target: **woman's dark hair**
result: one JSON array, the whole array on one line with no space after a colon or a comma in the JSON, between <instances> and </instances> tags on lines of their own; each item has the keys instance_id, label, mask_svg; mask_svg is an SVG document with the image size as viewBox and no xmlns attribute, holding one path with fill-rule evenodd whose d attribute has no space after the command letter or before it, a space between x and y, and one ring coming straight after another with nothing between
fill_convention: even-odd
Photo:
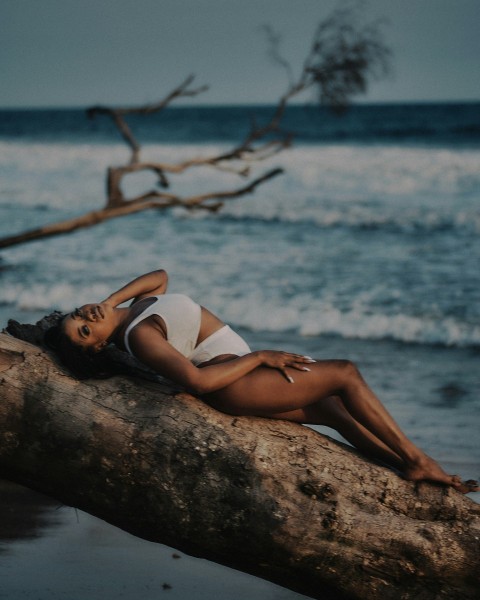
<instances>
[{"instance_id":1,"label":"woman's dark hair","mask_svg":"<svg viewBox=\"0 0 480 600\"><path fill-rule=\"evenodd\" d=\"M105 378L114 375L117 371L109 359L107 351L94 352L90 350L86 350L73 343L64 332L62 325L63 319L59 319L56 324L45 331L43 339L45 345L49 348L55 351L60 360L71 372L76 378L81 380L91 378Z\"/></svg>"},{"instance_id":2,"label":"woman's dark hair","mask_svg":"<svg viewBox=\"0 0 480 600\"><path fill-rule=\"evenodd\" d=\"M98 379L103 379L117 375L129 375L153 381L158 381L158 375L152 370L127 353L117 348L114 344L110 344L100 351L86 350L72 342L63 329L64 314L55 312L36 324L41 326L41 333L36 343L42 344L55 352L64 366L68 368L72 375L80 380L93 378Z\"/></svg>"}]
</instances>

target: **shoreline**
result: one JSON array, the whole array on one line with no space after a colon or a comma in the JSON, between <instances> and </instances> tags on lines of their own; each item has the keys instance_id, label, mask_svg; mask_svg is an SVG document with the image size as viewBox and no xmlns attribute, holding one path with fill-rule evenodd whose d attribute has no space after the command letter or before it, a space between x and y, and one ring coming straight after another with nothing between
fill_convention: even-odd
<instances>
[{"instance_id":1,"label":"shoreline","mask_svg":"<svg viewBox=\"0 0 480 600\"><path fill-rule=\"evenodd\" d=\"M60 505L56 501L24 487L0 479L0 545L0 575L2 582L0 597L10 600L86 600L131 600L140 597L144 600L157 600L165 592L170 600L184 600L189 597L198 600L210 600L217 597L230 598L246 597L250 600L303 600L307 597L267 581L204 559L196 558L159 543L150 542L132 535L89 514L71 507ZM20 526L19 537L12 537L12 529L6 534L4 516L10 514L14 506L19 522L36 506L35 525L31 518L29 529ZM8 496L11 502L5 502L4 490L9 491Z\"/></svg>"}]
</instances>

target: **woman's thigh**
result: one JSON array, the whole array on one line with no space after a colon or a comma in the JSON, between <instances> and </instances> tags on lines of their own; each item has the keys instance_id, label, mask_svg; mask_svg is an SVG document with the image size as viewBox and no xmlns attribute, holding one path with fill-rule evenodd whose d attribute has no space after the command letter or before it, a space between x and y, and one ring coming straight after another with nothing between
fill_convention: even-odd
<instances>
[{"instance_id":1,"label":"woman's thigh","mask_svg":"<svg viewBox=\"0 0 480 600\"><path fill-rule=\"evenodd\" d=\"M287 381L283 374L273 368L259 367L236 382L205 397L206 402L221 411L237 415L278 416L284 418L283 413L298 411L296 420L300 420L302 409L334 394L343 386L347 377L348 362L333 360L329 361L320 361L309 365L310 372L305 372L294 369L288 369L288 374L293 378L294 384Z\"/></svg>"}]
</instances>

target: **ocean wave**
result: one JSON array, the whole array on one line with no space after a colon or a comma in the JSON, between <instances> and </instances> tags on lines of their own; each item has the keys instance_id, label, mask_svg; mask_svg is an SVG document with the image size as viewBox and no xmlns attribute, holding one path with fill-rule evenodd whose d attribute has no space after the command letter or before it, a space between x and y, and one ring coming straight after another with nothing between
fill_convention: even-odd
<instances>
[{"instance_id":1,"label":"ocean wave","mask_svg":"<svg viewBox=\"0 0 480 600\"><path fill-rule=\"evenodd\" d=\"M52 285L39 283L26 287L21 284L7 286L3 286L0 292L0 304L7 305L13 305L17 310L25 312L34 312L45 311L45 314L53 310L58 310L62 312L67 312L78 306L90 302L94 299L97 301L107 296L111 291L107 286L100 283L89 287L79 292L78 286L66 282Z\"/></svg>"},{"instance_id":2,"label":"ocean wave","mask_svg":"<svg viewBox=\"0 0 480 600\"><path fill-rule=\"evenodd\" d=\"M283 165L286 174L259 187L254 194L227 202L219 214L190 213L177 209L170 213L142 213L123 219L118 219L69 235L6 249L0 293L3 314L39 315L55 308L66 311L85 302L96 301L138 274L163 266L175 277L175 290L189 293L231 323L257 331L295 331L304 336L338 335L345 338L380 339L388 338L409 343L473 346L480 345L478 268L480 221L480 149L448 149L395 146L322 145L298 146L268 161L252 165L252 177L274 166ZM122 144L0 142L0 228L5 235L102 207L106 166L125 163L129 156ZM206 168L192 169L172 181L171 191L184 195L245 185L245 181L229 173ZM219 153L226 147L219 144L151 144L144 147L144 160L180 160L190 156ZM153 182L134 179L124 182L128 194Z\"/></svg>"},{"instance_id":3,"label":"ocean wave","mask_svg":"<svg viewBox=\"0 0 480 600\"><path fill-rule=\"evenodd\" d=\"M337 336L347 339L378 340L393 340L401 342L451 347L476 348L480 346L480 325L451 317L435 318L402 314L388 314L374 313L358 306L343 310L324 302L308 300L303 296L281 303L270 298L268 302L258 291L244 297L227 295L219 289L214 289L206 304L232 325L258 332L292 332L305 337ZM0 291L0 305L13 306L20 312L47 313L55 309L66 313L81 304L106 297L111 290L109 285L102 283L79 287L68 283L49 285L39 283L27 288L20 284L2 287Z\"/></svg>"},{"instance_id":4,"label":"ocean wave","mask_svg":"<svg viewBox=\"0 0 480 600\"><path fill-rule=\"evenodd\" d=\"M321 311L300 310L293 306L284 305L266 310L251 309L251 302L239 300L223 308L228 320L236 325L256 331L295 332L303 336L335 335L348 339L378 340L387 339L410 343L431 344L446 346L468 347L480 345L480 327L451 318L441 319L428 319L399 314L395 315L367 314L357 310L342 311L333 307L327 308L323 307ZM0 304L15 304L17 308L23 311L49 311L53 308L66 312L76 306L92 299L107 296L109 288L101 284L93 286L79 295L74 286L65 284L49 287L37 284L27 291L19 286L1 292L0 297Z\"/></svg>"},{"instance_id":5,"label":"ocean wave","mask_svg":"<svg viewBox=\"0 0 480 600\"><path fill-rule=\"evenodd\" d=\"M344 312L331 308L323 313L320 318L307 318L300 328L300 333L307 336L327 334L338 335L345 338L354 339L376 340L389 339L402 342L445 346L472 347L480 346L480 327L451 318L435 319L422 318L400 314L396 315L368 314L363 314L355 310Z\"/></svg>"},{"instance_id":6,"label":"ocean wave","mask_svg":"<svg viewBox=\"0 0 480 600\"><path fill-rule=\"evenodd\" d=\"M400 314L394 315L363 313L357 310L343 311L330 307L317 312L311 310L299 311L292 307L279 307L265 311L256 310L251 314L247 309L241 318L237 317L237 324L255 331L293 331L305 337L320 337L324 335L338 336L347 339L378 340L392 340L400 342L455 347L480 347L480 325L474 325L451 318L431 319Z\"/></svg>"},{"instance_id":7,"label":"ocean wave","mask_svg":"<svg viewBox=\"0 0 480 600\"><path fill-rule=\"evenodd\" d=\"M280 166L284 168L285 174L258 188L252 197L227 202L221 214L238 218L251 217L268 220L276 219L289 221L312 220L320 225L341 223L341 214L345 215L345 223L368 226L389 223L434 221L454 224L479 219L478 199L480 195L480 150L458 150L394 147L364 147L352 145L326 145L322 146L299 146L253 167L252 178L270 168ZM108 166L125 163L128 159L128 152L121 144L111 145L5 142L0 141L0 172L3 184L0 199L3 204L11 202L18 206L40 206L69 209L100 207L104 199L105 174ZM245 181L231 174L207 167L190 169L181 175L171 177L171 191L182 196L220 190L229 190L244 186ZM204 146L189 144L174 146L154 144L144 147L143 158L149 161L177 162L188 158L219 154L227 148L220 144ZM151 173L137 173L124 179L123 186L127 196L147 191L157 184Z\"/></svg>"},{"instance_id":8,"label":"ocean wave","mask_svg":"<svg viewBox=\"0 0 480 600\"><path fill-rule=\"evenodd\" d=\"M433 211L422 214L419 210L395 215L383 215L372 209L359 210L359 207L340 209L319 207L315 209L298 211L293 209L283 211L281 215L276 211L271 211L268 215L265 210L260 215L251 214L230 214L226 211L218 216L221 220L230 220L240 222L280 223L313 227L318 229L345 228L353 230L381 230L386 233L404 233L409 234L418 233L455 232L476 235L480 233L480 211L463 211L455 215L446 215Z\"/></svg>"}]
</instances>

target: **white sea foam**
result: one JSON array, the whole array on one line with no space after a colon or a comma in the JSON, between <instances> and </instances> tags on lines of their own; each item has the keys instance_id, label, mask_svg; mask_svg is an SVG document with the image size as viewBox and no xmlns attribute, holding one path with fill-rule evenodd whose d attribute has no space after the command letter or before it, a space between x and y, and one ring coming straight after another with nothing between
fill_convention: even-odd
<instances>
[{"instance_id":1,"label":"white sea foam","mask_svg":"<svg viewBox=\"0 0 480 600\"><path fill-rule=\"evenodd\" d=\"M326 334L339 335L345 338L374 339L390 339L412 343L438 344L448 346L480 346L480 326L471 326L451 318L434 320L405 315L366 314L353 310L346 313L331 306L318 317L306 317L300 328L300 333L304 335L317 335Z\"/></svg>"},{"instance_id":2,"label":"white sea foam","mask_svg":"<svg viewBox=\"0 0 480 600\"><path fill-rule=\"evenodd\" d=\"M287 158L285 181L275 181L261 191L261 198L256 197L227 206L224 213L238 218L251 217L262 219L313 223L320 227L340 226L387 227L434 230L449 227L467 228L476 233L480 232L480 212L478 201L480 194L480 151L472 150L460 152L415 148L406 148L338 146L298 147Z\"/></svg>"},{"instance_id":3,"label":"white sea foam","mask_svg":"<svg viewBox=\"0 0 480 600\"><path fill-rule=\"evenodd\" d=\"M480 346L480 325L470 324L451 318L437 319L430 319L401 314L390 315L377 313L367 313L354 308L345 312L335 307L312 302L308 308L299 306L295 301L278 305L266 301L260 295L234 299L224 297L220 288L204 303L221 314L225 320L236 326L258 331L286 332L293 331L303 336L318 337L325 335L334 335L349 339L379 340L390 339L408 343L433 344L463 347ZM93 300L100 300L107 296L111 289L108 285L100 283L83 287L79 290L74 284L60 283L52 286L37 284L27 289L20 285L0 289L0 304L14 305L21 312L48 312L54 309L67 312L80 305Z\"/></svg>"},{"instance_id":4,"label":"white sea foam","mask_svg":"<svg viewBox=\"0 0 480 600\"><path fill-rule=\"evenodd\" d=\"M304 336L334 335L349 339L379 340L390 339L408 343L435 344L446 346L471 347L480 345L480 325L468 323L452 318L434 319L403 314L392 315L362 311L354 308L350 310L340 310L334 306L322 305L312 300L309 307L303 309L296 307L294 302L290 305L274 306L256 299L248 302L237 302L224 307L224 313L236 324L257 331L294 331Z\"/></svg>"},{"instance_id":5,"label":"white sea foam","mask_svg":"<svg viewBox=\"0 0 480 600\"><path fill-rule=\"evenodd\" d=\"M277 164L285 168L286 174L261 187L252 199L229 203L226 208L227 214L291 220L309 219L316 210L323 213L317 220L319 224L333 211L330 222L337 222L339 212L347 211L346 218L360 221L372 217L379 208L386 212L385 219L413 209L412 218L423 218L430 213L451 216L453 210L472 210L478 207L477 201L480 194L480 149L450 151L442 149L379 146L326 145L322 146L299 146L265 162L252 165L255 175ZM53 207L101 205L104 191L105 172L108 166L125 163L129 155L121 144L41 143L6 142L0 140L0 166L3 185L2 202L8 202L10 196L17 203L33 206L40 204ZM172 191L184 194L244 185L245 181L231 174L207 167L190 169L180 176L172 176ZM171 163L192 157L218 154L227 147L220 145L151 145L144 147L143 159ZM154 182L150 174L136 175L125 179L125 187L133 186L134 191L150 189ZM348 207L357 206L357 213L348 214Z\"/></svg>"},{"instance_id":6,"label":"white sea foam","mask_svg":"<svg viewBox=\"0 0 480 600\"><path fill-rule=\"evenodd\" d=\"M297 147L269 161L254 165L255 175L281 163L287 172L259 188L254 195L227 203L219 216L178 212L172 214L146 213L109 222L68 236L13 248L2 253L9 268L1 273L0 303L26 314L59 309L65 311L85 302L96 301L137 274L162 266L171 271L173 290L188 292L234 324L255 330L294 331L310 336L330 334L351 338L374 339L390 338L407 342L468 346L480 344L480 295L478 279L480 216L480 150L454 150L380 146L326 145ZM103 206L105 168L125 161L128 155L122 145L0 142L0 167L3 185L0 194L0 233L5 234ZM231 174L208 168L193 169L172 180L172 191L189 194L246 183ZM150 145L145 147L144 158L173 162L189 156L219 153L223 145ZM150 177L132 180L124 186L129 194L154 184Z\"/></svg>"},{"instance_id":7,"label":"white sea foam","mask_svg":"<svg viewBox=\"0 0 480 600\"><path fill-rule=\"evenodd\" d=\"M10 203L17 206L36 207L40 206L56 209L65 209L72 208L80 211L84 209L100 208L104 199L104 185L106 168L111 164L121 163L126 161L126 151L120 146L106 146L83 144L6 142L0 140L0 174L4 184L0 193L0 200L2 204Z\"/></svg>"}]
</instances>

